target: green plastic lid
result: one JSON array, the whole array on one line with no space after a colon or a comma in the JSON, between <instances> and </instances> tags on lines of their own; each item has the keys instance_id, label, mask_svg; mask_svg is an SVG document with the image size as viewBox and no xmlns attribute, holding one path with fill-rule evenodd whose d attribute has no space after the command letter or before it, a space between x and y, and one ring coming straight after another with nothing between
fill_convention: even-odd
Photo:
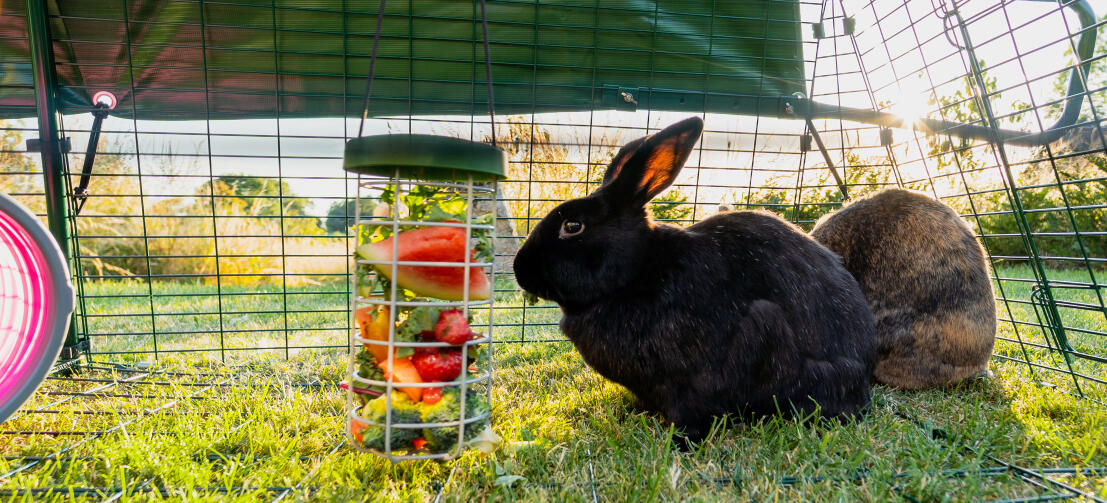
<instances>
[{"instance_id":1,"label":"green plastic lid","mask_svg":"<svg viewBox=\"0 0 1107 503\"><path fill-rule=\"evenodd\" d=\"M353 138L346 143L343 168L349 172L387 177L394 176L398 168L401 177L418 180L449 181L465 180L470 173L475 181L491 181L505 178L507 159L505 154L501 149L487 144L456 138L434 135L391 134Z\"/></svg>"}]
</instances>

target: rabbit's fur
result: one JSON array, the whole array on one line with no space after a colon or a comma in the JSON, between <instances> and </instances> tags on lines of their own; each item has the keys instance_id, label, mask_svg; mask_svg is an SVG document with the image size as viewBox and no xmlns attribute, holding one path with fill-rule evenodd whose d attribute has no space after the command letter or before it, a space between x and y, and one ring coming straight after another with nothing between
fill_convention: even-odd
<instances>
[{"instance_id":1,"label":"rabbit's fur","mask_svg":"<svg viewBox=\"0 0 1107 503\"><path fill-rule=\"evenodd\" d=\"M904 389L919 389L950 384L986 373L994 342L996 326L994 298L984 251L969 228L950 207L924 195L903 189L887 189L854 202L837 212L821 218L810 235L842 257L846 268L853 274L869 302L876 326L878 360L874 376L881 383Z\"/></svg>"},{"instance_id":2,"label":"rabbit's fur","mask_svg":"<svg viewBox=\"0 0 1107 503\"><path fill-rule=\"evenodd\" d=\"M874 328L870 310L856 282L842 266L838 257L780 218L764 212L745 211L720 213L686 229L651 221L644 205L674 181L702 131L702 121L693 117L626 145L610 163L602 186L591 195L560 204L536 226L514 259L517 280L525 291L559 303L563 314L560 327L590 366L605 377L626 387L636 396L638 408L659 413L680 428L689 440L699 441L717 416L760 417L780 412L788 416L819 411L823 417L850 418L868 408L874 359Z\"/></svg>"}]
</instances>

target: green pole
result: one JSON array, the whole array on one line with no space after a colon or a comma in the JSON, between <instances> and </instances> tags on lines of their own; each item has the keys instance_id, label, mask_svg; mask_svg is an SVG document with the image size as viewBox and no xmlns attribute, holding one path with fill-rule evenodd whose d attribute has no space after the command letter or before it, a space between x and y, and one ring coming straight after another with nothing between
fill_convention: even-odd
<instances>
[{"instance_id":1,"label":"green pole","mask_svg":"<svg viewBox=\"0 0 1107 503\"><path fill-rule=\"evenodd\" d=\"M47 18L45 0L26 0L27 24L35 93L47 213L48 227L59 246L67 263L72 265L70 252L63 152L58 132L58 112L55 93L57 88L54 62ZM76 330L76 323L71 321L65 344L67 348L75 346L80 342ZM69 357L78 356L70 352ZM63 349L63 358L67 356Z\"/></svg>"}]
</instances>

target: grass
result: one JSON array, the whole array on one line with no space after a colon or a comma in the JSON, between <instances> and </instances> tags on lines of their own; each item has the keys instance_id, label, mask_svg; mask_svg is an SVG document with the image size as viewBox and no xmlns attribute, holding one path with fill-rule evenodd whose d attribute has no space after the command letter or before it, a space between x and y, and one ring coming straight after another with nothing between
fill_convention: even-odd
<instances>
[{"instance_id":1,"label":"grass","mask_svg":"<svg viewBox=\"0 0 1107 503\"><path fill-rule=\"evenodd\" d=\"M190 318L160 314L159 331L170 325L180 334L165 337L154 366L145 367L153 353L100 355L98 361L128 361L128 367L97 364L75 376L50 379L20 414L0 428L0 502L123 498L129 500L215 500L426 501L564 501L796 501L972 501L1028 498L1058 493L1045 482L1021 478L1008 464L1050 472L1050 478L1107 499L1107 401L1088 378L1080 390L1068 376L1020 362L1028 343L1044 343L1026 351L1044 366L1064 366L1039 332L1026 325L1017 337L1010 323L1001 324L997 355L991 366L997 378L951 389L909 393L876 386L872 413L859 422L844 425L774 419L751 425L720 424L702 448L686 454L672 448L672 430L655 416L629 413L630 394L588 369L569 343L557 342L556 309L522 307L516 294L506 292L496 312L496 338L508 342L495 346L494 428L505 440L493 455L468 453L455 461L394 463L345 447L341 421L344 398L334 385L346 370L344 352L334 349L275 350L226 351L227 363L219 361L218 336L203 331L220 321L236 330L222 341L244 347L281 343L286 316L256 313L277 307L277 293L212 298L202 286L160 285L159 313L201 311ZM101 313L133 313L137 316L102 317L101 334L92 344L115 352L147 347L152 336L144 334L149 297L113 298L108 295L135 291L135 285L96 285ZM316 287L287 319L301 324L322 323L328 328L302 331L304 346L345 344L345 314L331 307L346 300ZM1065 315L1066 325L1103 331L1102 312L1076 308ZM1018 321L1034 321L1033 307L1019 304L1010 315ZM1103 365L1077 361L1087 375L1104 379ZM1090 335L1078 343L1100 355L1107 353ZM1007 295L1025 299L1030 290L1009 282ZM203 353L164 353L174 347L216 348ZM1001 270L1001 277L1027 277L1028 270ZM1083 390L1090 400L1073 396Z\"/></svg>"}]
</instances>

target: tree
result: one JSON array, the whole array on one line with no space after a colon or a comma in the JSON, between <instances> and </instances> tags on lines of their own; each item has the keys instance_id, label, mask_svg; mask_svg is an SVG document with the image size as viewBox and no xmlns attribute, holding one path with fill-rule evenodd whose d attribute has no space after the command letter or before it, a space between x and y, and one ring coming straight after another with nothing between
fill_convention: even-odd
<instances>
[{"instance_id":1,"label":"tree","mask_svg":"<svg viewBox=\"0 0 1107 503\"><path fill-rule=\"evenodd\" d=\"M826 164L819 164L815 166L814 176L805 176L798 201L793 201L794 188L782 187L795 182L791 175L770 179L769 183L778 187L757 190L750 195L748 207L776 212L808 232L820 217L841 207L844 199L842 193ZM843 177L851 198L856 199L892 183L893 175L888 160L883 158L862 160L857 153L847 150L844 154L843 162L837 168ZM742 200L737 195L731 199Z\"/></svg>"},{"instance_id":2,"label":"tree","mask_svg":"<svg viewBox=\"0 0 1107 503\"><path fill-rule=\"evenodd\" d=\"M240 175L222 175L204 184L197 193L203 195L212 194L216 196L216 206L220 209L233 209L252 216L304 216L309 203L306 198L296 197L288 183L271 178Z\"/></svg>"},{"instance_id":3,"label":"tree","mask_svg":"<svg viewBox=\"0 0 1107 503\"><path fill-rule=\"evenodd\" d=\"M690 223L694 213L694 209L693 205L689 203L687 195L682 192L679 188L673 187L662 194L654 198L650 205L650 210L654 219L662 221L685 225Z\"/></svg>"},{"instance_id":4,"label":"tree","mask_svg":"<svg viewBox=\"0 0 1107 503\"><path fill-rule=\"evenodd\" d=\"M308 199L297 196L287 182L271 178L240 175L223 175L203 184L197 192L200 196L212 196L216 216L249 217L264 219L282 217L284 235L322 235L323 229L318 218L308 216L306 209L309 203ZM209 212L209 203L201 197L197 203L198 207L192 212L201 214Z\"/></svg>"},{"instance_id":5,"label":"tree","mask_svg":"<svg viewBox=\"0 0 1107 503\"><path fill-rule=\"evenodd\" d=\"M337 201L330 206L325 220L324 227L325 231L329 233L344 233L356 223L356 198L349 198L341 201ZM361 214L364 215L370 214L379 201L374 198L362 199L361 208Z\"/></svg>"},{"instance_id":6,"label":"tree","mask_svg":"<svg viewBox=\"0 0 1107 503\"><path fill-rule=\"evenodd\" d=\"M1093 91L1102 89L1107 86L1107 60L1101 56L1107 53L1107 37L1098 37L1092 53L1092 59L1085 80L1085 98ZM1068 66L1071 70L1058 73L1055 77L1054 84L1054 90L1057 97L1062 98L1068 96L1068 88L1070 79L1077 66L1078 61L1070 45L1065 51L1065 56L1070 58ZM1094 120L1091 112L1091 106L1098 105L1102 106L1102 99L1089 105L1087 98L1083 103L1077 123L1084 123ZM1059 118L1066 102L1062 101L1048 106L1045 114L1055 120ZM1107 111L1096 107L1096 115L1100 121L1107 119ZM1107 22L1107 15L1099 19L1100 23Z\"/></svg>"}]
</instances>

